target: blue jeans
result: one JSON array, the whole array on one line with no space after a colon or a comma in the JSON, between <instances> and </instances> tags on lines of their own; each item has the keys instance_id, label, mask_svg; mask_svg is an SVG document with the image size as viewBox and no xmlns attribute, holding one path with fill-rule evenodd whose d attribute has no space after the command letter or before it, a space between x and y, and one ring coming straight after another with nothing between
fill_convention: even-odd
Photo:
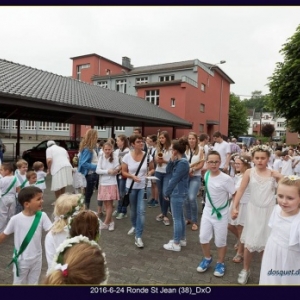
<instances>
[{"instance_id":1,"label":"blue jeans","mask_svg":"<svg viewBox=\"0 0 300 300\"><path fill-rule=\"evenodd\" d=\"M125 195L126 189L126 179L121 178L120 180L119 175L117 175L117 180L119 192L120 200L118 202L117 212L118 214L121 213L127 214L127 207L122 207L122 201L120 201L123 197Z\"/></svg>"},{"instance_id":2,"label":"blue jeans","mask_svg":"<svg viewBox=\"0 0 300 300\"><path fill-rule=\"evenodd\" d=\"M157 187L158 188L159 200L161 208L161 212L163 215L163 216L167 217L168 208L170 207L170 201L165 200L164 198L164 194L167 188L169 181L171 177L171 174L167 173L155 172L155 176L160 179L156 181Z\"/></svg>"},{"instance_id":3,"label":"blue jeans","mask_svg":"<svg viewBox=\"0 0 300 300\"><path fill-rule=\"evenodd\" d=\"M85 201L86 209L89 209L90 205L90 201L94 191L94 187L95 187L98 180L99 175L97 173L93 173L85 176L87 184L86 183L85 196Z\"/></svg>"},{"instance_id":4,"label":"blue jeans","mask_svg":"<svg viewBox=\"0 0 300 300\"><path fill-rule=\"evenodd\" d=\"M179 195L177 196L171 196L170 204L171 206L173 222L173 239L176 244L180 244L180 240L185 240L186 238L186 227L184 215L184 211L183 207L184 205L184 201L186 197L186 195Z\"/></svg>"},{"instance_id":5,"label":"blue jeans","mask_svg":"<svg viewBox=\"0 0 300 300\"><path fill-rule=\"evenodd\" d=\"M145 189L132 189L130 195L129 194L130 204L130 216L132 225L135 229L136 234L136 238L141 238L143 233L145 218L145 201L143 200L144 190Z\"/></svg>"},{"instance_id":6,"label":"blue jeans","mask_svg":"<svg viewBox=\"0 0 300 300\"><path fill-rule=\"evenodd\" d=\"M201 185L201 176L193 176L189 178L189 186L188 195L184 202L185 207L186 219L192 221L192 223L196 223L197 225L198 219L198 209L197 194Z\"/></svg>"}]
</instances>

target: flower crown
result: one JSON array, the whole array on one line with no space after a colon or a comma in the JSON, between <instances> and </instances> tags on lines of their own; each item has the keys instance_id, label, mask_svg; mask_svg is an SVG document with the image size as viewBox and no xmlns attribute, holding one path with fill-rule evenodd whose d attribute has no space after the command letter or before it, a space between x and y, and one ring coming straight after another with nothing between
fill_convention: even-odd
<instances>
[{"instance_id":1,"label":"flower crown","mask_svg":"<svg viewBox=\"0 0 300 300\"><path fill-rule=\"evenodd\" d=\"M292 181L300 180L300 177L295 175L288 175L290 176L285 176L283 177L287 178Z\"/></svg>"},{"instance_id":2,"label":"flower crown","mask_svg":"<svg viewBox=\"0 0 300 300\"><path fill-rule=\"evenodd\" d=\"M63 255L67 249L71 247L75 244L84 243L86 243L97 248L101 250L101 247L94 241L90 240L86 237L82 235L67 239L59 245L60 246L56 249L56 253L53 259L51 269L48 275L52 273L53 271L57 270L61 270L64 277L68 277L68 264L63 264ZM105 272L105 277L103 281L98 284L103 285L107 284L107 281L109 277L109 272L107 266L106 258L104 252L102 252L103 258L104 258Z\"/></svg>"},{"instance_id":3,"label":"flower crown","mask_svg":"<svg viewBox=\"0 0 300 300\"><path fill-rule=\"evenodd\" d=\"M66 214L62 215L59 216L60 219L68 219L68 218L73 216L77 211L77 214L84 205L84 196L82 195L81 194L78 200L77 206L76 207L72 207L72 209L68 212Z\"/></svg>"},{"instance_id":4,"label":"flower crown","mask_svg":"<svg viewBox=\"0 0 300 300\"><path fill-rule=\"evenodd\" d=\"M251 160L248 160L241 156L236 156L234 159L234 160L239 159L244 163L251 165L249 164L251 164Z\"/></svg>"},{"instance_id":5,"label":"flower crown","mask_svg":"<svg viewBox=\"0 0 300 300\"><path fill-rule=\"evenodd\" d=\"M257 145L255 146L250 150L252 154L257 151L269 152L267 153L271 154L272 151L268 146L264 145Z\"/></svg>"}]
</instances>

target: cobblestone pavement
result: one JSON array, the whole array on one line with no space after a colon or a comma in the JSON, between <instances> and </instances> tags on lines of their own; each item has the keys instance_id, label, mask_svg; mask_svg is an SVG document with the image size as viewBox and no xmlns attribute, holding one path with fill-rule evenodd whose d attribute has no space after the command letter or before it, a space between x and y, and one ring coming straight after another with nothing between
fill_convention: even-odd
<instances>
[{"instance_id":1,"label":"cobblestone pavement","mask_svg":"<svg viewBox=\"0 0 300 300\"><path fill-rule=\"evenodd\" d=\"M182 285L186 284L213 285L232 285L237 284L237 280L238 274L242 268L242 264L236 264L232 262L235 252L233 248L235 241L234 236L228 232L228 247L225 264L226 264L226 270L225 274L222 278L218 278L213 275L213 268L216 261L217 254L215 244L211 242L212 247L213 265L204 273L198 273L196 269L202 257L201 248L199 242L199 231L191 231L191 224L187 228L187 246L182 248L181 252L175 252L164 250L163 245L169 241L172 237L173 226L166 226L161 222L156 221L155 217L159 214L161 208L148 208L146 204L146 213L143 240L145 247L142 249L137 248L134 243L134 236L127 235L128 230L131 228L130 217L120 220L115 220L115 230L111 232L106 230L102 230L100 241L101 246L106 255L110 275L109 284L133 284L142 285L146 284L153 285L178 284ZM0 284L9 284L13 283L12 267L6 268L11 259L13 248L13 236L9 236L0 246ZM47 178L47 189L44 196L44 202L43 209L52 219L53 207L51 204L54 200L54 193L50 191L51 178ZM260 256L256 253L254 256L251 270L252 272L248 282L250 284L258 284L260 268ZM42 284L47 267L46 259L43 255L43 265L40 281ZM96 191L92 199L91 209L96 210ZM71 187L68 187L66 191L71 192ZM201 216L199 212L199 223Z\"/></svg>"}]
</instances>

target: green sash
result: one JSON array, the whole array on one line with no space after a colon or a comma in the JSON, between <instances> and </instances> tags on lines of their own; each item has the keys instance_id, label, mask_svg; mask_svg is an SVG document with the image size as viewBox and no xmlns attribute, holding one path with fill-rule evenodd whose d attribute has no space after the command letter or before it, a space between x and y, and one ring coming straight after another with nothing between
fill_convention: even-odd
<instances>
[{"instance_id":1,"label":"green sash","mask_svg":"<svg viewBox=\"0 0 300 300\"><path fill-rule=\"evenodd\" d=\"M28 181L26 178L21 185L20 188L23 189Z\"/></svg>"},{"instance_id":2,"label":"green sash","mask_svg":"<svg viewBox=\"0 0 300 300\"><path fill-rule=\"evenodd\" d=\"M38 181L34 184L37 185L45 182L45 179L43 179Z\"/></svg>"},{"instance_id":3,"label":"green sash","mask_svg":"<svg viewBox=\"0 0 300 300\"><path fill-rule=\"evenodd\" d=\"M228 206L228 199L225 205L221 207L217 208L213 205L212 200L210 194L208 190L208 181L210 173L208 170L205 175L205 180L206 194L212 207L212 212L211 214L212 216L215 212L219 221L220 220L222 219L222 213L221 215L220 211Z\"/></svg>"},{"instance_id":4,"label":"green sash","mask_svg":"<svg viewBox=\"0 0 300 300\"><path fill-rule=\"evenodd\" d=\"M17 277L19 277L18 258L24 251L30 242L36 230L41 218L42 214L42 212L41 211L37 211L35 215L35 217L31 226L20 247L19 251L16 250L16 248L14 248L14 256L11 261L8 265L7 267L8 267L13 263L15 264L16 268L16 273Z\"/></svg>"},{"instance_id":5,"label":"green sash","mask_svg":"<svg viewBox=\"0 0 300 300\"><path fill-rule=\"evenodd\" d=\"M9 193L12 188L15 184L17 180L17 179L15 176L12 182L6 191L6 192L1 195L2 197Z\"/></svg>"}]
</instances>

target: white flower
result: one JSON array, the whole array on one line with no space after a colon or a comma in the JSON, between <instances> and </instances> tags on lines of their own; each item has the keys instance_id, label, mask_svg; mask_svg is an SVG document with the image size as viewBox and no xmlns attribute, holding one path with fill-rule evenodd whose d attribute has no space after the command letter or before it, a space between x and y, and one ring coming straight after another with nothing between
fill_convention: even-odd
<instances>
[{"instance_id":1,"label":"white flower","mask_svg":"<svg viewBox=\"0 0 300 300\"><path fill-rule=\"evenodd\" d=\"M289 180L293 181L300 180L300 177L299 177L295 175L288 175L290 176L286 176Z\"/></svg>"}]
</instances>

